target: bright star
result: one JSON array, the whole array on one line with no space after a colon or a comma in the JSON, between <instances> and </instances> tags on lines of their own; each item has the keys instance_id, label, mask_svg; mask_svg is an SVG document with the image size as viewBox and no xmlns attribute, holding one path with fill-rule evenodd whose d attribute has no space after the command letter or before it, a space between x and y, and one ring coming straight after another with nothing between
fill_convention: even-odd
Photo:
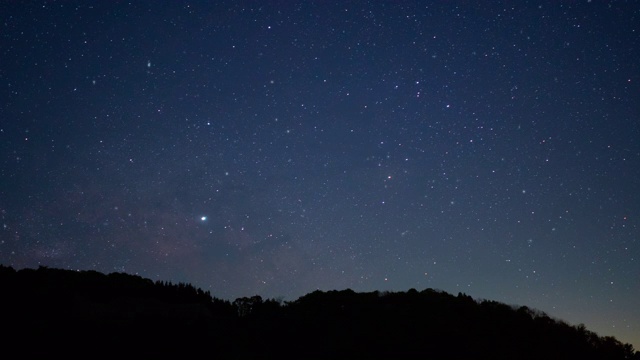
<instances>
[{"instance_id":1,"label":"bright star","mask_svg":"<svg viewBox=\"0 0 640 360\"><path fill-rule=\"evenodd\" d=\"M202 221L206 221L207 219L207 217L205 216L203 216L199 219Z\"/></svg>"}]
</instances>

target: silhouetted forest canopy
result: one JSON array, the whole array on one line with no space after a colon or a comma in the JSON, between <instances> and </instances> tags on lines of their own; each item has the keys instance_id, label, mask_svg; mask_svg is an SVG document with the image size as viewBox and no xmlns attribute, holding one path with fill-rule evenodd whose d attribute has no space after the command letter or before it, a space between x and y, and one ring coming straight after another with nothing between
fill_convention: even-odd
<instances>
[{"instance_id":1,"label":"silhouetted forest canopy","mask_svg":"<svg viewBox=\"0 0 640 360\"><path fill-rule=\"evenodd\" d=\"M195 355L211 358L378 358L467 359L475 358L498 359L640 359L640 352L610 336L600 336L581 325L572 325L525 306L513 306L490 300L475 300L462 292L456 295L432 289L392 292L316 291L288 302L257 296L239 298L233 301L219 299L189 284L155 281L123 273L104 274L94 271L77 271L47 268L17 270L0 265L0 280L4 354L17 354L21 356L54 355L82 356L88 358L105 355L169 357Z\"/></svg>"}]
</instances>

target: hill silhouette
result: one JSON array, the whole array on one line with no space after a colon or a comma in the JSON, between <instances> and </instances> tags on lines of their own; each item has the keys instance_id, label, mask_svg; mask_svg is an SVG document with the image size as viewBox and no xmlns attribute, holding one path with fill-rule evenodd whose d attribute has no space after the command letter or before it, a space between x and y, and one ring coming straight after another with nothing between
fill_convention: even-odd
<instances>
[{"instance_id":1,"label":"hill silhouette","mask_svg":"<svg viewBox=\"0 0 640 360\"><path fill-rule=\"evenodd\" d=\"M61 355L88 358L119 356L171 357L308 359L317 358L472 359L640 359L640 352L610 336L600 336L581 325L573 326L528 307L514 307L491 300L478 301L460 292L457 296L433 289L393 292L315 291L290 302L283 302L258 296L239 298L232 302L212 297L210 293L185 283L155 282L138 276L121 273L104 274L94 271L72 271L44 267L18 270L0 265L0 308L3 330L2 353L25 357Z\"/></svg>"}]
</instances>

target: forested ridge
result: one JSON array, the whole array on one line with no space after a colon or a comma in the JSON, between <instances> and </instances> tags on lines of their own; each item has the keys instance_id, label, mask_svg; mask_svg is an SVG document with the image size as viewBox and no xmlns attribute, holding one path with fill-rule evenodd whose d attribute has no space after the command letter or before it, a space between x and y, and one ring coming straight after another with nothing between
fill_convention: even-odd
<instances>
[{"instance_id":1,"label":"forested ridge","mask_svg":"<svg viewBox=\"0 0 640 360\"><path fill-rule=\"evenodd\" d=\"M572 325L525 306L513 306L490 300L477 300L465 294L454 295L433 289L393 292L315 291L292 301L264 299L258 295L232 301L220 299L189 284L155 281L124 273L105 274L94 271L77 271L47 268L17 270L0 265L1 317L4 331L2 353L24 356L45 355L66 355L72 357L128 356L143 355L159 357L194 356L209 358L359 358L467 359L472 358L513 359L640 359L640 352L610 336L600 336L581 325Z\"/></svg>"}]
</instances>

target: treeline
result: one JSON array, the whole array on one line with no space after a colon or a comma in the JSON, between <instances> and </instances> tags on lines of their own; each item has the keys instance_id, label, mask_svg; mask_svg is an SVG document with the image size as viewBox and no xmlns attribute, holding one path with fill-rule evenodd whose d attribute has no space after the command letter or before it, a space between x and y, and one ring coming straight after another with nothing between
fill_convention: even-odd
<instances>
[{"instance_id":1,"label":"treeline","mask_svg":"<svg viewBox=\"0 0 640 360\"><path fill-rule=\"evenodd\" d=\"M74 357L130 356L232 358L320 358L467 359L471 358L518 359L640 359L640 352L610 336L600 336L581 325L573 326L527 307L514 307L494 301L477 301L464 294L453 295L431 289L421 291L356 293L350 290L321 292L316 290L290 303L258 296L239 298L232 302L213 297L210 293L184 283L156 282L137 276L120 273L103 274L95 271L75 271L45 268L16 270L0 265L0 313L3 329L2 353L24 357L62 355Z\"/></svg>"}]
</instances>

